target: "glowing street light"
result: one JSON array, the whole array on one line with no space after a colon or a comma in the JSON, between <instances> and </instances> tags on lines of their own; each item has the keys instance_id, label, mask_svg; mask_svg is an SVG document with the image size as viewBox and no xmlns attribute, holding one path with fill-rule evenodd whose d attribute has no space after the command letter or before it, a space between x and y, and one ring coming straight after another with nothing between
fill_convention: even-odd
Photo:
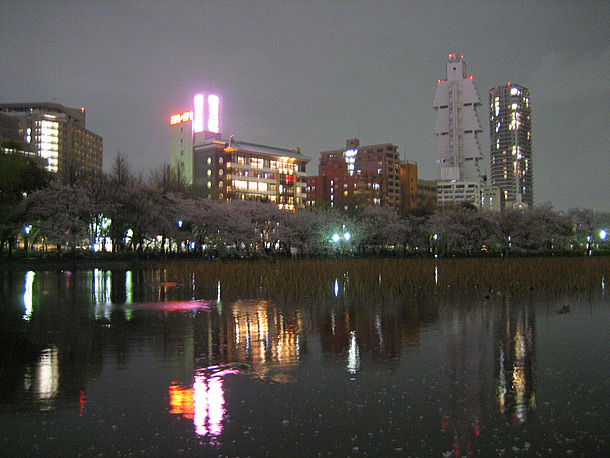
<instances>
[{"instance_id":1,"label":"glowing street light","mask_svg":"<svg viewBox=\"0 0 610 458\"><path fill-rule=\"evenodd\" d=\"M344 235L344 239L347 241L349 241L351 238L351 234L348 232L347 231Z\"/></svg>"},{"instance_id":2,"label":"glowing street light","mask_svg":"<svg viewBox=\"0 0 610 458\"><path fill-rule=\"evenodd\" d=\"M601 229L603 230L600 230L599 235L601 240L605 240L607 236L607 231L605 229Z\"/></svg>"},{"instance_id":3,"label":"glowing street light","mask_svg":"<svg viewBox=\"0 0 610 458\"><path fill-rule=\"evenodd\" d=\"M333 242L338 243L340 239L340 237L338 233L335 233L332 237Z\"/></svg>"}]
</instances>

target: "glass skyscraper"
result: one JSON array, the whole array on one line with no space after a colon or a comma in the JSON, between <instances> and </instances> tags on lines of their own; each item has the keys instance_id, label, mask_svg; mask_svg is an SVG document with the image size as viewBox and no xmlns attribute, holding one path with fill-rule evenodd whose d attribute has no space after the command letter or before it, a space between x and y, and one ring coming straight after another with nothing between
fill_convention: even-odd
<instances>
[{"instance_id":1,"label":"glass skyscraper","mask_svg":"<svg viewBox=\"0 0 610 458\"><path fill-rule=\"evenodd\" d=\"M501 190L507 207L520 208L531 207L534 201L532 147L531 140L531 118L530 95L528 88L510 83L492 88L489 95L490 107L490 185Z\"/></svg>"}]
</instances>

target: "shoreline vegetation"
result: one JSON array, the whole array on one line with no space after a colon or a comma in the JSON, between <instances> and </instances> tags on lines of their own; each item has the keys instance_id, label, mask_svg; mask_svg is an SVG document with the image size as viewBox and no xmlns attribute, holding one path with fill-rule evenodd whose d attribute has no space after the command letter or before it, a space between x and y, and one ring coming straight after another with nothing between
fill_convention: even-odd
<instances>
[{"instance_id":1,"label":"shoreline vegetation","mask_svg":"<svg viewBox=\"0 0 610 458\"><path fill-rule=\"evenodd\" d=\"M174 282L179 285L187 285L195 275L209 292L215 291L218 282L223 281L223 290L242 297L252 294L267 298L283 297L289 292L292 297L332 296L334 283L351 295L368 296L380 294L384 296L419 295L478 290L482 295L550 290L559 291L586 291L605 290L610 278L610 256L572 256L568 257L546 256L547 257L425 258L369 257L314 258L225 259L217 260L178 258L145 259L141 258L55 259L0 258L0 270L70 271L99 269L103 271L154 270L160 282Z\"/></svg>"}]
</instances>

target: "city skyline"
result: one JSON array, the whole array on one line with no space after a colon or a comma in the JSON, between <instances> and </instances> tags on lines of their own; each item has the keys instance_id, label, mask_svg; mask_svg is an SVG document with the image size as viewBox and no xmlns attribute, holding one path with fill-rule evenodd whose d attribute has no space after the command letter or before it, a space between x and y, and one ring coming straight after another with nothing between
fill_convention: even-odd
<instances>
[{"instance_id":1,"label":"city skyline","mask_svg":"<svg viewBox=\"0 0 610 458\"><path fill-rule=\"evenodd\" d=\"M47 2L0 2L0 15L6 19L0 35L3 45L0 54L5 67L0 83L0 103L51 102L87 108L87 127L104 138L105 171L119 151L126 155L135 170L145 172L169 162L169 116L189 106L194 92L216 92L224 99L224 135L244 141L299 149L312 160L308 165L308 175L316 174L319 152L340 148L343 139L357 137L365 144L392 142L399 147L400 158L418 162L420 178L436 179L433 99L437 82L450 53L464 54L483 103L490 88L512 81L530 89L533 106L532 139L536 170L536 205L550 201L559 211L577 207L608 211L605 187L610 170L609 151L610 136L605 121L610 115L610 83L605 79L610 63L606 26L610 16L610 5L597 2L518 2L510 5L477 1L420 3L407 1L356 2L181 2L171 5L160 2L61 2L49 8ZM489 111L484 102L479 110L483 131L479 137L483 158L480 171L489 175Z\"/></svg>"}]
</instances>

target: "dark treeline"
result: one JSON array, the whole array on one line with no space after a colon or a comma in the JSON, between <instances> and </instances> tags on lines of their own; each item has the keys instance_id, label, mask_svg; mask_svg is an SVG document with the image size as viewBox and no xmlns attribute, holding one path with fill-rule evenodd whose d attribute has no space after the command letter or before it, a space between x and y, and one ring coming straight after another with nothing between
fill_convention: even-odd
<instances>
[{"instance_id":1,"label":"dark treeline","mask_svg":"<svg viewBox=\"0 0 610 458\"><path fill-rule=\"evenodd\" d=\"M602 230L610 228L610 213L583 209L572 209L566 213L553 210L549 204L525 210L483 211L470 206L460 206L429 212L416 212L401 217L387 207L363 206L359 212L345 212L324 208L309 208L295 213L279 210L275 204L258 201L241 201L225 202L193 196L181 177L166 165L155 171L147 178L135 175L124 157L118 154L111 173L68 180L53 179L41 174L25 162L5 157L0 165L0 254L11 253L16 246L45 253L56 253L97 251L132 252L147 256L183 255L209 257L311 256L358 255L429 256L466 255L590 254L605 247Z\"/></svg>"}]
</instances>

